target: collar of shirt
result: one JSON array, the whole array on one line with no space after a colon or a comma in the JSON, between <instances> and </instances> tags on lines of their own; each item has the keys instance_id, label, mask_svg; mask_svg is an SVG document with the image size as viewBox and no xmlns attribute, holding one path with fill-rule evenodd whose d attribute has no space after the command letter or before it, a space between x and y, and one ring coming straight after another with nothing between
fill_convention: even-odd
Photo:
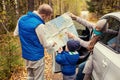
<instances>
[{"instance_id":1,"label":"collar of shirt","mask_svg":"<svg viewBox=\"0 0 120 80\"><path fill-rule=\"evenodd\" d=\"M74 52L69 52L70 55L78 54L78 52L76 51Z\"/></svg>"},{"instance_id":2,"label":"collar of shirt","mask_svg":"<svg viewBox=\"0 0 120 80\"><path fill-rule=\"evenodd\" d=\"M38 12L37 11L33 11L33 13L37 14L41 19L42 19L42 18Z\"/></svg>"}]
</instances>

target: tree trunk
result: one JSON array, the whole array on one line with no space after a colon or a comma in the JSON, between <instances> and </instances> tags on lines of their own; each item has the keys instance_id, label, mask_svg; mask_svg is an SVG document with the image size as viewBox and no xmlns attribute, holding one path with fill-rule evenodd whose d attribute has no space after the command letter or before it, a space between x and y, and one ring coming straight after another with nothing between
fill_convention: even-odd
<instances>
[{"instance_id":1,"label":"tree trunk","mask_svg":"<svg viewBox=\"0 0 120 80\"><path fill-rule=\"evenodd\" d=\"M18 0L15 0L15 9L17 17L19 16L18 5Z\"/></svg>"},{"instance_id":2,"label":"tree trunk","mask_svg":"<svg viewBox=\"0 0 120 80\"><path fill-rule=\"evenodd\" d=\"M34 9L34 0L28 0L28 11L33 11Z\"/></svg>"},{"instance_id":3,"label":"tree trunk","mask_svg":"<svg viewBox=\"0 0 120 80\"><path fill-rule=\"evenodd\" d=\"M52 5L52 1L50 0L48 0L48 3L51 7Z\"/></svg>"},{"instance_id":4,"label":"tree trunk","mask_svg":"<svg viewBox=\"0 0 120 80\"><path fill-rule=\"evenodd\" d=\"M3 10L6 11L6 9L5 0L2 0L3 6Z\"/></svg>"},{"instance_id":5,"label":"tree trunk","mask_svg":"<svg viewBox=\"0 0 120 80\"><path fill-rule=\"evenodd\" d=\"M59 9L60 7L60 14L62 14L62 1L60 0Z\"/></svg>"}]
</instances>

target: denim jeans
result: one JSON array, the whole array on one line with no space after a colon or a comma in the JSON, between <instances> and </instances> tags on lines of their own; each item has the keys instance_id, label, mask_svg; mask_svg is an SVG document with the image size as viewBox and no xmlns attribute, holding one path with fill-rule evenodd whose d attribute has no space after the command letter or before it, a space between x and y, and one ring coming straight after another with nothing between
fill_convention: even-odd
<instances>
[{"instance_id":1,"label":"denim jeans","mask_svg":"<svg viewBox=\"0 0 120 80\"><path fill-rule=\"evenodd\" d=\"M83 80L84 76L84 73L82 73L86 62L87 61L83 62L80 64L79 64L78 68L78 72L76 76L76 80Z\"/></svg>"}]
</instances>

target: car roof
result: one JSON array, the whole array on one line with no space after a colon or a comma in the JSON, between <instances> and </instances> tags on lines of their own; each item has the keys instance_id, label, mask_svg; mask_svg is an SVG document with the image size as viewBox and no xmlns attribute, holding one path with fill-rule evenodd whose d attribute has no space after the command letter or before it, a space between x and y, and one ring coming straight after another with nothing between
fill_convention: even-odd
<instances>
[{"instance_id":1,"label":"car roof","mask_svg":"<svg viewBox=\"0 0 120 80\"><path fill-rule=\"evenodd\" d=\"M114 12L106 14L99 19L101 19L109 17L113 17L120 21L120 12Z\"/></svg>"}]
</instances>

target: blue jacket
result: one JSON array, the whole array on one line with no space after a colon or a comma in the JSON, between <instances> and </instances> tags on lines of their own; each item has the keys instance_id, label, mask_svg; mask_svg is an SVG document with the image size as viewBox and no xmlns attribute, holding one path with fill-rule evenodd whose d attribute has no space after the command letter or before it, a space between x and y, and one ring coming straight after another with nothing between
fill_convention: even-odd
<instances>
[{"instance_id":1,"label":"blue jacket","mask_svg":"<svg viewBox=\"0 0 120 80\"><path fill-rule=\"evenodd\" d=\"M61 52L63 53L58 53L56 57L56 62L61 65L61 69L63 74L69 76L74 75L76 71L76 64L79 58L79 54L78 53L76 54L70 54L70 52L64 51Z\"/></svg>"},{"instance_id":2,"label":"blue jacket","mask_svg":"<svg viewBox=\"0 0 120 80\"><path fill-rule=\"evenodd\" d=\"M35 31L36 27L38 27L38 25L43 24L44 24L44 21L37 15L32 12L28 12L27 14L21 17L18 23L19 36L20 38L22 50L22 57L25 59L33 61L36 61L40 59L44 56L44 49L39 40Z\"/></svg>"}]
</instances>

